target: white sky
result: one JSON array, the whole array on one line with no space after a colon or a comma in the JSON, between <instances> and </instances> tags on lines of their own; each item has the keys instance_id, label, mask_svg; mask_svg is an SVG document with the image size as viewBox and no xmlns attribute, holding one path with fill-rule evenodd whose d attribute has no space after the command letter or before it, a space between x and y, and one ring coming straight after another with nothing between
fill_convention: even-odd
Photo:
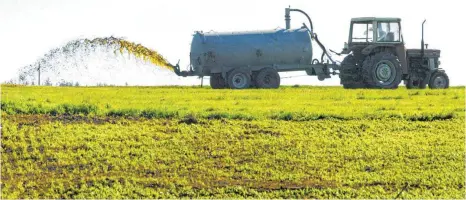
<instances>
[{"instance_id":1,"label":"white sky","mask_svg":"<svg viewBox=\"0 0 466 200\"><path fill-rule=\"evenodd\" d=\"M164 1L144 0L0 0L0 82L15 77L18 69L34 62L50 50L60 46L73 39L86 37L90 38L110 36L124 37L129 40L139 43L158 51L174 64L180 58L182 67L189 64L189 52L192 35L196 30L211 31L267 30L285 26L284 15L284 8L289 6L306 11L313 18L314 30L327 48L340 51L348 38L349 21L353 17L371 16L382 17L401 17L405 43L408 48L420 48L421 32L421 22L426 19L425 40L429 47L441 49L441 67L445 69L450 77L451 85L465 85L465 69L464 54L466 31L463 24L466 17L462 1L419 1L397 0L380 1L360 0L345 1L323 0L316 1L306 0L272 1L268 0L234 0L228 1L220 0L170 0ZM282 79L283 84L339 85L339 80L336 76L321 83L316 77L306 77ZM298 27L304 22L308 23L300 13L292 13L292 27ZM199 83L196 79L177 78L175 84L190 84ZM140 78L136 75L131 77L117 76L127 82ZM283 73L281 77L305 74L306 73ZM157 79L149 80L149 84L157 84ZM315 47L314 57L321 56ZM163 76L169 76L166 72Z\"/></svg>"}]
</instances>

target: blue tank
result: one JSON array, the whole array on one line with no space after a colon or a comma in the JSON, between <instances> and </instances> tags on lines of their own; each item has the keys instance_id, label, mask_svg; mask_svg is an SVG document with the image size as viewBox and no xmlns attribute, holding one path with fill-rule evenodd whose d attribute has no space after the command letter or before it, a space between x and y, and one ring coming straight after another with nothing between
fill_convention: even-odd
<instances>
[{"instance_id":1,"label":"blue tank","mask_svg":"<svg viewBox=\"0 0 466 200\"><path fill-rule=\"evenodd\" d=\"M264 31L238 32L225 32L221 33L213 32L206 33L198 32L195 33L191 45L190 62L195 75L209 75L213 73L218 73L240 67L248 67L253 71L259 70L264 67L273 67L278 71L291 71L292 66L309 65L312 61L312 47L310 31L306 28L299 29L280 29Z\"/></svg>"}]
</instances>

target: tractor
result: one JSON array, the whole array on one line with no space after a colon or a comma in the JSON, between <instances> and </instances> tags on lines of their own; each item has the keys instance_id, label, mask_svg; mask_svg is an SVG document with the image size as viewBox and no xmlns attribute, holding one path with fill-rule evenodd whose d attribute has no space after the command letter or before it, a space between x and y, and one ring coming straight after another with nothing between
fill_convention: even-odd
<instances>
[{"instance_id":1,"label":"tractor","mask_svg":"<svg viewBox=\"0 0 466 200\"><path fill-rule=\"evenodd\" d=\"M346 88L350 89L361 88L371 88L394 89L403 81L408 89L424 89L427 85L432 89L440 89L449 87L449 79L444 70L439 67L440 50L434 49L428 49L428 45L424 43L424 27L425 19L422 25L422 32L421 49L406 49L403 39L400 18L382 18L367 17L363 18L353 18L351 22L348 41L343 50L339 55L343 54L347 55L341 63L339 70L340 83Z\"/></svg>"}]
</instances>

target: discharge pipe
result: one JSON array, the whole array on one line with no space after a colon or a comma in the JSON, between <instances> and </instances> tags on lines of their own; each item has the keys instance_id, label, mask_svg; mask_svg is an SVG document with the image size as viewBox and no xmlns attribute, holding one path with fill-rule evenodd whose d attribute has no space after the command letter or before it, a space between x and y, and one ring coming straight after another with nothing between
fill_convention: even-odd
<instances>
[{"instance_id":1,"label":"discharge pipe","mask_svg":"<svg viewBox=\"0 0 466 200\"><path fill-rule=\"evenodd\" d=\"M290 13L293 11L299 12L306 16L309 22L310 26L311 36L313 32L313 24L311 19L307 13L299 9L297 9L285 8L285 17L286 25L286 29L290 29L291 28L290 23L291 20Z\"/></svg>"},{"instance_id":2,"label":"discharge pipe","mask_svg":"<svg viewBox=\"0 0 466 200\"><path fill-rule=\"evenodd\" d=\"M179 76L187 77L188 76L192 76L194 75L194 71L191 69L188 71L182 71L180 70L179 61L178 62L176 65L169 64L173 69L174 73Z\"/></svg>"}]
</instances>

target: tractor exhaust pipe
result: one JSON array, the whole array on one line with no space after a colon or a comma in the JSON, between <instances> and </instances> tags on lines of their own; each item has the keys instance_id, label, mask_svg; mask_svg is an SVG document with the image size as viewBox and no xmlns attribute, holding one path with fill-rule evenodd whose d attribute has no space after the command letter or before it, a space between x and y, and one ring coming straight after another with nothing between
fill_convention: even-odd
<instances>
[{"instance_id":1,"label":"tractor exhaust pipe","mask_svg":"<svg viewBox=\"0 0 466 200\"><path fill-rule=\"evenodd\" d=\"M425 50L424 49L425 44L424 43L424 25L426 21L425 19L422 24L422 32L421 47L421 56L424 57Z\"/></svg>"}]
</instances>

